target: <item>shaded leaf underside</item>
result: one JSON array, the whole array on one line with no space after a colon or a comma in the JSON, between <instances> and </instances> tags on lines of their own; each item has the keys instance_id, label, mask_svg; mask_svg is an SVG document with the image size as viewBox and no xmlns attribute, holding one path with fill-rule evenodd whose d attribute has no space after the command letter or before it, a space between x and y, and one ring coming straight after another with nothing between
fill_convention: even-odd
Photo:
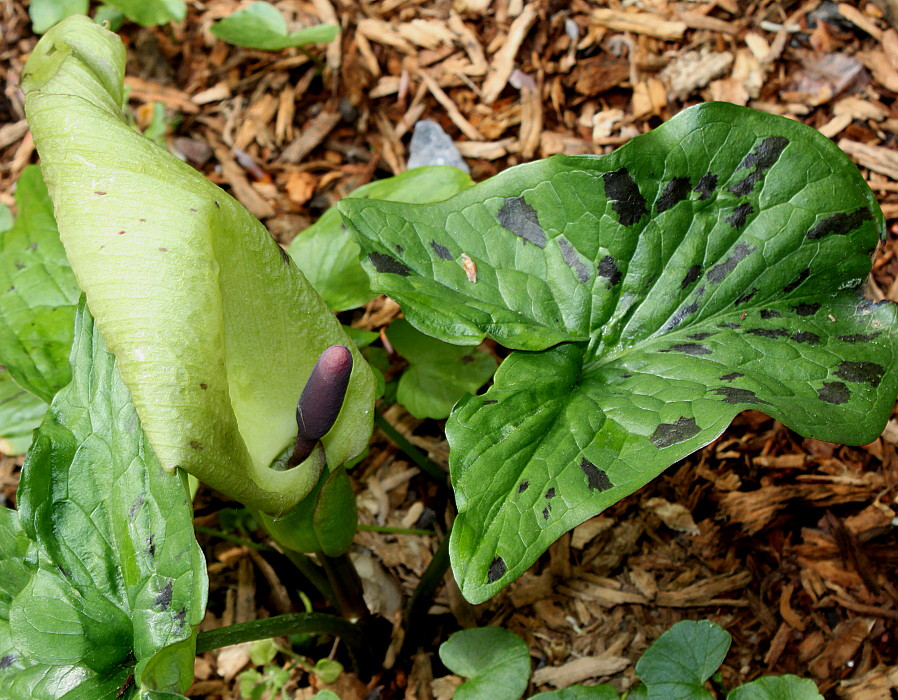
<instances>
[{"instance_id":1,"label":"shaded leaf underside","mask_svg":"<svg viewBox=\"0 0 898 700\"><path fill-rule=\"evenodd\" d=\"M467 599L482 602L525 570L559 535L645 484L666 467L716 438L738 412L751 407L768 413L803 434L860 445L877 437L896 395L895 307L870 304L857 291L870 270L870 256L884 231L881 212L855 167L830 141L802 125L729 105L709 104L693 108L607 157L559 157L515 168L438 206L401 208L382 202L344 201L339 206L363 248L373 288L395 297L412 323L429 334L464 345L489 337L524 353L513 353L501 367L489 392L458 403L446 428L452 449L450 463L459 512L452 535L453 568Z\"/></svg>"}]
</instances>

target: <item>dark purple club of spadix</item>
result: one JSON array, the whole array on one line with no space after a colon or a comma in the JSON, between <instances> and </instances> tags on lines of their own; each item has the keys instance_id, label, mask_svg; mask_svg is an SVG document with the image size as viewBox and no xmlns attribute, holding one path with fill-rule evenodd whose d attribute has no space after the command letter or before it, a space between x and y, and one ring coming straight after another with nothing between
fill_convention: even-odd
<instances>
[{"instance_id":1,"label":"dark purple club of spadix","mask_svg":"<svg viewBox=\"0 0 898 700\"><path fill-rule=\"evenodd\" d=\"M296 416L298 428L298 435L294 452L290 462L295 465L305 460L319 440L330 430L339 415L347 389L353 364L352 354L346 346L334 345L324 351L317 362L304 388L298 404Z\"/></svg>"}]
</instances>

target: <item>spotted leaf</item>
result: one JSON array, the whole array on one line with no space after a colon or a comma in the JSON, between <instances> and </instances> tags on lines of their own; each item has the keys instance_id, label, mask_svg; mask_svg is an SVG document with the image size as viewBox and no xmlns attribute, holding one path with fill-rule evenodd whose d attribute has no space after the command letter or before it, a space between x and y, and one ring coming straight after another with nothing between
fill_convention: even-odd
<instances>
[{"instance_id":1,"label":"spotted leaf","mask_svg":"<svg viewBox=\"0 0 898 700\"><path fill-rule=\"evenodd\" d=\"M18 512L0 508L0 697L51 700L58 698L112 698L133 673L133 685L142 698L184 692L192 682L196 631L205 611L207 581L205 563L193 533L193 513L185 473L165 474L151 449L112 355L108 352L84 304L76 314L72 362L72 382L55 396L23 467L18 494Z\"/></svg>"},{"instance_id":2,"label":"spotted leaf","mask_svg":"<svg viewBox=\"0 0 898 700\"><path fill-rule=\"evenodd\" d=\"M885 424L898 390L895 306L868 302L860 292L885 225L876 201L853 164L827 139L802 124L730 105L711 103L688 110L608 156L560 156L514 168L443 203L421 207L347 199L338 206L361 245L374 288L397 299L409 321L424 332L457 344L474 344L487 336L513 349L488 392L460 400L447 424L451 472L458 508L450 549L455 574L468 601L482 602L520 575L561 534L644 485L669 465L712 441L744 408L762 410L806 436L859 444L873 440ZM476 263L476 282L464 274L462 253ZM434 255L435 244L451 255Z\"/></svg>"}]
</instances>

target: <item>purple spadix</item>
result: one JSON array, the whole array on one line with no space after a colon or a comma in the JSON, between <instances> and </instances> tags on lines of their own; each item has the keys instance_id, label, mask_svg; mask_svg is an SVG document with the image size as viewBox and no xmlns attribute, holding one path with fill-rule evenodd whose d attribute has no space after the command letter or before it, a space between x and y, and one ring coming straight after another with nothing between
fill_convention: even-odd
<instances>
[{"instance_id":1,"label":"purple spadix","mask_svg":"<svg viewBox=\"0 0 898 700\"><path fill-rule=\"evenodd\" d=\"M298 435L293 455L290 460L291 465L298 464L306 459L320 439L330 430L340 413L347 389L353 364L352 354L346 346L334 345L325 350L319 358L303 390L297 408L296 417L298 428Z\"/></svg>"}]
</instances>

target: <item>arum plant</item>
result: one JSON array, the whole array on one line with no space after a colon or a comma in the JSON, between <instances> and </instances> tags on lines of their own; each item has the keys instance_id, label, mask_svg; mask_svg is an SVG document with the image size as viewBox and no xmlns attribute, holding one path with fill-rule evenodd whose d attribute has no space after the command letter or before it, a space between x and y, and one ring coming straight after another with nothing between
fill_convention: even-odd
<instances>
[{"instance_id":1,"label":"arum plant","mask_svg":"<svg viewBox=\"0 0 898 700\"><path fill-rule=\"evenodd\" d=\"M337 205L360 247L373 290L393 296L416 329L447 342L473 346L488 337L511 349L486 394L465 396L455 406L447 424L451 478L458 510L449 545L452 567L465 598L475 603L488 599L521 574L562 534L638 489L669 466L717 438L740 410L760 409L805 436L857 445L873 441L885 425L898 391L898 321L893 303L872 303L861 294L875 248L885 234L884 219L872 193L850 160L827 138L800 123L727 104L696 105L608 156L559 156L513 168L444 202L425 206L349 198Z\"/></svg>"},{"instance_id":2,"label":"arum plant","mask_svg":"<svg viewBox=\"0 0 898 700\"><path fill-rule=\"evenodd\" d=\"M123 116L125 50L118 37L80 16L70 17L45 35L27 63L23 78L27 114L54 207L60 236L73 271L102 336L115 358L149 441L162 467L170 472L180 468L244 504L275 516L285 514L313 490L326 462L336 467L364 450L372 428L373 376L341 327L300 272L260 224L241 205L187 165L133 131ZM271 468L280 454L297 439L296 399L322 353L332 345L345 346L353 359L344 404L327 435L320 436L322 447L292 469Z\"/></svg>"}]
</instances>

